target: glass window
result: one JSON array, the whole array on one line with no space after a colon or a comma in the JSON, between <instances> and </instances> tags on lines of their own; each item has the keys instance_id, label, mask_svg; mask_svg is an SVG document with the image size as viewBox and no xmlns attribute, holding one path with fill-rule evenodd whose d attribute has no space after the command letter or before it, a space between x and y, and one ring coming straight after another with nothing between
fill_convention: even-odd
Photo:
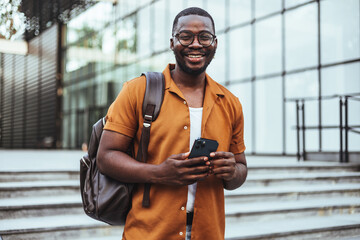
<instances>
[{"instance_id":1,"label":"glass window","mask_svg":"<svg viewBox=\"0 0 360 240\"><path fill-rule=\"evenodd\" d=\"M330 99L332 100L324 101L322 108L322 119L324 119L324 125L335 126L339 126L339 99ZM340 133L339 129L324 129L323 132L323 149L327 151L338 151L340 148ZM348 121L349 127L359 125L360 113L360 102L354 100L348 99L348 114L349 122ZM356 133L349 131L348 134L348 147L349 151L360 151L359 141L360 143L360 135ZM360 129L356 128L358 132ZM342 123L345 124L345 122ZM345 134L345 132L342 133ZM345 135L342 136L345 137ZM342 143L345 144L345 142Z\"/></svg>"},{"instance_id":2,"label":"glass window","mask_svg":"<svg viewBox=\"0 0 360 240\"><path fill-rule=\"evenodd\" d=\"M154 13L156 13L152 16L155 18L153 22L154 22L153 31L157 34L152 34L153 37L152 42L153 49L155 52L162 51L168 48L169 48L169 38L168 31L169 27L168 16L166 7L165 2L166 1L162 0L153 4Z\"/></svg>"},{"instance_id":3,"label":"glass window","mask_svg":"<svg viewBox=\"0 0 360 240\"><path fill-rule=\"evenodd\" d=\"M155 71L162 72L165 68L168 63L167 60L167 53L160 53L162 54L157 54L157 55L152 57L150 60L151 67L151 71Z\"/></svg>"},{"instance_id":4,"label":"glass window","mask_svg":"<svg viewBox=\"0 0 360 240\"><path fill-rule=\"evenodd\" d=\"M340 95L360 93L360 63L352 63L350 64L340 65L332 67L322 69L322 96ZM339 102L339 98L334 98L336 99L324 100L322 104L322 120L325 125L339 125L339 115L340 109ZM349 99L348 104L349 107L348 112L349 124L355 125L359 125L360 113L360 102Z\"/></svg>"},{"instance_id":5,"label":"glass window","mask_svg":"<svg viewBox=\"0 0 360 240\"><path fill-rule=\"evenodd\" d=\"M283 124L282 117L283 113L282 108L282 104L283 100L282 95L282 84L281 77L274 78L255 81L255 97L256 101L255 110L255 119L252 120L255 122L255 148L256 152L273 153L282 153L282 140Z\"/></svg>"},{"instance_id":6,"label":"glass window","mask_svg":"<svg viewBox=\"0 0 360 240\"><path fill-rule=\"evenodd\" d=\"M256 18L270 14L276 12L280 11L282 7L281 4L282 0L255 0L255 16Z\"/></svg>"},{"instance_id":7,"label":"glass window","mask_svg":"<svg viewBox=\"0 0 360 240\"><path fill-rule=\"evenodd\" d=\"M225 9L225 5L226 1L210 0L208 0L207 5L207 9L204 9L209 12L209 13L213 18L215 24L215 28L216 32L220 32L219 31L224 29L225 28L226 14Z\"/></svg>"},{"instance_id":8,"label":"glass window","mask_svg":"<svg viewBox=\"0 0 360 240\"><path fill-rule=\"evenodd\" d=\"M313 3L300 8L295 9L290 11L287 11L285 15L285 55L286 59L285 63L287 71L311 66L316 66L318 61L318 49L317 24L313 24L317 22L317 4Z\"/></svg>"},{"instance_id":9,"label":"glass window","mask_svg":"<svg viewBox=\"0 0 360 240\"><path fill-rule=\"evenodd\" d=\"M281 41L282 43L281 32L281 16L279 15L274 17L264 20L256 22L255 27L256 34L255 41L255 50L256 54L255 58L256 62L256 75L263 75L265 74L281 72L282 59L281 58L282 50Z\"/></svg>"},{"instance_id":10,"label":"glass window","mask_svg":"<svg viewBox=\"0 0 360 240\"><path fill-rule=\"evenodd\" d=\"M286 126L285 124L286 132L286 139L285 143L286 147L286 153L291 154L296 153L297 149L297 136L296 127L297 121L296 117L297 115L296 110L296 106L295 102L287 102L285 106L286 108ZM318 114L319 110L318 105L318 101L305 101L305 126L318 126L319 123L318 120L319 119ZM319 133L317 129L310 129L306 130L305 137L306 151L319 151ZM302 110L299 114L299 123L302 127ZM300 146L302 151L302 132L300 132Z\"/></svg>"},{"instance_id":11,"label":"glass window","mask_svg":"<svg viewBox=\"0 0 360 240\"><path fill-rule=\"evenodd\" d=\"M288 8L296 6L304 3L309 2L309 0L285 0L285 8Z\"/></svg>"},{"instance_id":12,"label":"glass window","mask_svg":"<svg viewBox=\"0 0 360 240\"><path fill-rule=\"evenodd\" d=\"M312 71L308 71L292 74L290 74L286 75L285 82L285 94L286 98L295 98L314 97L318 97L319 89L318 78L318 74L317 70L310 70Z\"/></svg>"},{"instance_id":13,"label":"glass window","mask_svg":"<svg viewBox=\"0 0 360 240\"><path fill-rule=\"evenodd\" d=\"M229 76L230 80L237 80L251 77L252 73L252 62L251 51L252 47L251 38L251 25L244 27L236 29L228 33L229 39L230 44L225 47L229 48L230 60L229 64L230 66Z\"/></svg>"},{"instance_id":14,"label":"glass window","mask_svg":"<svg viewBox=\"0 0 360 240\"><path fill-rule=\"evenodd\" d=\"M141 9L137 14L137 18L138 22L136 31L137 31L136 37L137 41L136 40L137 44L136 50L137 48L138 57L142 57L149 56L151 53L151 40L150 19L150 7L148 6L146 7Z\"/></svg>"},{"instance_id":15,"label":"glass window","mask_svg":"<svg viewBox=\"0 0 360 240\"><path fill-rule=\"evenodd\" d=\"M295 154L297 151L297 145L296 124L296 104L293 102L286 102L285 107L286 114L285 115L285 136L285 150L286 154Z\"/></svg>"},{"instance_id":16,"label":"glass window","mask_svg":"<svg viewBox=\"0 0 360 240\"><path fill-rule=\"evenodd\" d=\"M169 12L170 18L169 22L171 26L170 28L170 32L172 32L173 22L177 14L184 9L183 2L184 1L179 0L177 1L171 1L171 4L168 4L169 7ZM169 38L171 37L171 33L168 37ZM166 2L168 3L168 1Z\"/></svg>"},{"instance_id":17,"label":"glass window","mask_svg":"<svg viewBox=\"0 0 360 240\"><path fill-rule=\"evenodd\" d=\"M186 0L185 3L186 4L185 8L190 7L197 7L204 8L204 4L203 6L204 1L202 0Z\"/></svg>"},{"instance_id":18,"label":"glass window","mask_svg":"<svg viewBox=\"0 0 360 240\"><path fill-rule=\"evenodd\" d=\"M229 0L229 25L231 26L245 22L250 21L251 19L251 0Z\"/></svg>"},{"instance_id":19,"label":"glass window","mask_svg":"<svg viewBox=\"0 0 360 240\"><path fill-rule=\"evenodd\" d=\"M311 70L313 71L309 71L288 75L286 76L285 81L285 94L286 98L301 98L314 97L318 97L319 86L318 81L318 75L316 70ZM305 101L305 125L318 125L318 117L319 113L318 109L318 101ZM296 121L292 124L296 124ZM294 107L295 109L295 104Z\"/></svg>"},{"instance_id":20,"label":"glass window","mask_svg":"<svg viewBox=\"0 0 360 240\"><path fill-rule=\"evenodd\" d=\"M113 51L116 53L116 57L117 63L124 64L126 64L134 61L136 58L138 52L137 47L138 46L137 42L139 38L138 38L136 30L136 17L135 15L131 15L120 22L120 26L117 30L116 35L116 39L112 40L116 46L117 51Z\"/></svg>"},{"instance_id":21,"label":"glass window","mask_svg":"<svg viewBox=\"0 0 360 240\"><path fill-rule=\"evenodd\" d=\"M231 84L228 88L234 95L238 97L242 105L244 117L244 139L246 148L246 152L250 152L249 153L253 151L252 140L253 139L252 132L253 124L252 113L254 106L253 108L252 101L252 83L250 82L245 82L243 83Z\"/></svg>"},{"instance_id":22,"label":"glass window","mask_svg":"<svg viewBox=\"0 0 360 240\"><path fill-rule=\"evenodd\" d=\"M136 8L142 4L141 2L145 2L140 0L136 1L130 0L121 0L120 2L119 0L116 6L118 8L116 9L117 13L117 16L115 17L119 18L123 17L131 13L136 10Z\"/></svg>"},{"instance_id":23,"label":"glass window","mask_svg":"<svg viewBox=\"0 0 360 240\"><path fill-rule=\"evenodd\" d=\"M86 36L90 32L96 32L101 30L107 22L110 22L113 16L113 8L111 3L107 2L99 2L79 15L68 22L67 27L68 28L67 33L67 44L72 43ZM100 12L103 14L98 14Z\"/></svg>"},{"instance_id":24,"label":"glass window","mask_svg":"<svg viewBox=\"0 0 360 240\"><path fill-rule=\"evenodd\" d=\"M208 67L206 71L214 80L220 83L224 83L226 80L226 61L225 46L226 48L225 38L224 34L222 34L217 36L218 42L217 50L214 58Z\"/></svg>"},{"instance_id":25,"label":"glass window","mask_svg":"<svg viewBox=\"0 0 360 240\"><path fill-rule=\"evenodd\" d=\"M325 1L320 1L321 18L321 58L322 64L338 62L350 59L359 58L360 54L360 46L359 48L360 41L359 37L360 33L359 6L359 0L346 0L346 4L343 0L327 0Z\"/></svg>"},{"instance_id":26,"label":"glass window","mask_svg":"<svg viewBox=\"0 0 360 240\"><path fill-rule=\"evenodd\" d=\"M322 83L322 95L325 96L333 95L337 94L342 95L346 94L359 93L360 91L360 62L355 62L357 63L345 64L326 68L322 68L321 72L322 76L321 85Z\"/></svg>"}]
</instances>

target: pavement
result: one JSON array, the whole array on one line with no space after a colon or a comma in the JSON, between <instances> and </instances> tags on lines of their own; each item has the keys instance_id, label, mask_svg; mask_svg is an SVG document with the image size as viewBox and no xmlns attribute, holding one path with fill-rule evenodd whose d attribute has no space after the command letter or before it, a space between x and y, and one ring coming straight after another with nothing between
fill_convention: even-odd
<instances>
[{"instance_id":1,"label":"pavement","mask_svg":"<svg viewBox=\"0 0 360 240\"><path fill-rule=\"evenodd\" d=\"M8 150L0 149L0 171L26 171L49 170L79 170L79 161L86 152L79 150ZM249 166L253 166L267 164L271 165L276 164L282 164L285 162L291 164L296 164L297 162L296 157L277 157L251 156L247 156L247 161Z\"/></svg>"}]
</instances>

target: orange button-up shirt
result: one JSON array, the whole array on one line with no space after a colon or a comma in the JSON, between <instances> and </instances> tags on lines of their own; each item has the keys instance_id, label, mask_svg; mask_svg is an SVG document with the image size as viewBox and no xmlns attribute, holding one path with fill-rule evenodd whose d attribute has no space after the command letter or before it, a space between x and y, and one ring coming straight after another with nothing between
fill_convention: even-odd
<instances>
[{"instance_id":1,"label":"orange button-up shirt","mask_svg":"<svg viewBox=\"0 0 360 240\"><path fill-rule=\"evenodd\" d=\"M123 239L130 240L162 240L185 239L186 233L186 206L188 190L187 186L172 186L157 184L152 184L150 194L150 208L142 208L143 184L139 184L133 194L132 207L127 217L123 235ZM165 81L165 90L163 103L158 118L152 123L148 151L148 164L160 164L171 155L189 151L190 126L190 118L189 109L185 98L171 77L170 71L175 65L169 64L164 71ZM238 99L224 87L217 83L206 74L206 84L203 110L201 138L216 139L219 143L218 151L230 151L235 154L244 152L245 148L243 137L243 118L242 107ZM204 180L198 182L194 208L194 215L191 240L215 240L224 239L225 223L223 181L213 176L209 176ZM146 84L146 78L142 76L125 83L120 93L109 109L105 129L117 132L134 138L134 145L136 154L142 130L142 106Z\"/></svg>"}]
</instances>

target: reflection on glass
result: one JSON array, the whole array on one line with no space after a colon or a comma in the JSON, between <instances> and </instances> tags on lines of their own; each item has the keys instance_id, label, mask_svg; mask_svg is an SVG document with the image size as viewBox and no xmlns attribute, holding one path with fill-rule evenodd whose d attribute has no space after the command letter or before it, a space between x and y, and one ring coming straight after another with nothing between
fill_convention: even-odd
<instances>
[{"instance_id":1,"label":"reflection on glass","mask_svg":"<svg viewBox=\"0 0 360 240\"><path fill-rule=\"evenodd\" d=\"M220 83L225 83L226 79L226 75L225 73L226 69L225 50L226 47L225 38L224 34L222 34L217 36L218 41L217 50L215 56L215 57L210 64L207 69L207 73L216 81Z\"/></svg>"},{"instance_id":2,"label":"reflection on glass","mask_svg":"<svg viewBox=\"0 0 360 240\"><path fill-rule=\"evenodd\" d=\"M328 0L326 1L320 1L321 18L321 58L322 64L338 62L339 61L343 61L360 57L360 37L359 39L360 31L359 8L359 0L346 0L346 4L341 0Z\"/></svg>"},{"instance_id":3,"label":"reflection on glass","mask_svg":"<svg viewBox=\"0 0 360 240\"><path fill-rule=\"evenodd\" d=\"M154 16L154 21L153 32L157 34L152 34L153 37L152 42L153 50L157 52L158 51L162 51L168 48L169 48L169 39L170 35L166 35L170 32L167 31L171 28L167 16L168 16L166 7L165 2L165 0L162 0L157 2L153 5L153 9L155 13Z\"/></svg>"},{"instance_id":4,"label":"reflection on glass","mask_svg":"<svg viewBox=\"0 0 360 240\"><path fill-rule=\"evenodd\" d=\"M309 2L309 0L285 0L285 8L288 8L296 6L304 3Z\"/></svg>"},{"instance_id":5,"label":"reflection on glass","mask_svg":"<svg viewBox=\"0 0 360 240\"><path fill-rule=\"evenodd\" d=\"M340 134L338 129L324 129L322 132L322 150L325 151L339 151L340 147Z\"/></svg>"},{"instance_id":6,"label":"reflection on glass","mask_svg":"<svg viewBox=\"0 0 360 240\"><path fill-rule=\"evenodd\" d=\"M111 17L113 12L113 5L109 2L100 2L95 5L71 20L67 25L67 44L72 43L82 38L89 38L89 33L94 33L101 30L107 22L111 21ZM103 14L98 14L100 12Z\"/></svg>"},{"instance_id":7,"label":"reflection on glass","mask_svg":"<svg viewBox=\"0 0 360 240\"><path fill-rule=\"evenodd\" d=\"M229 21L230 26L246 22L251 20L251 0L229 0Z\"/></svg>"},{"instance_id":8,"label":"reflection on glass","mask_svg":"<svg viewBox=\"0 0 360 240\"><path fill-rule=\"evenodd\" d=\"M285 17L285 55L286 59L285 63L287 71L306 67L315 66L317 65L318 57L318 51L317 47L318 43L317 36L317 24L313 24L317 21L317 4L313 3L300 8L289 11L286 12Z\"/></svg>"},{"instance_id":9,"label":"reflection on glass","mask_svg":"<svg viewBox=\"0 0 360 240\"><path fill-rule=\"evenodd\" d=\"M260 17L276 12L280 11L282 6L281 5L282 0L255 0L255 16L256 18Z\"/></svg>"},{"instance_id":10,"label":"reflection on glass","mask_svg":"<svg viewBox=\"0 0 360 240\"><path fill-rule=\"evenodd\" d=\"M137 32L137 46L138 56L141 57L149 56L151 53L151 35L150 28L151 30L150 21L150 8L148 5L147 7L140 9L137 15L138 19L138 22L136 30Z\"/></svg>"},{"instance_id":11,"label":"reflection on glass","mask_svg":"<svg viewBox=\"0 0 360 240\"><path fill-rule=\"evenodd\" d=\"M256 54L255 58L256 62L256 75L263 75L265 74L281 72L281 52L282 54L281 45L282 40L281 35L281 16L279 15L262 21L257 22L255 26L256 30L255 43L255 50Z\"/></svg>"},{"instance_id":12,"label":"reflection on glass","mask_svg":"<svg viewBox=\"0 0 360 240\"><path fill-rule=\"evenodd\" d=\"M281 77L255 81L255 97L256 101L255 112L255 119L252 120L255 122L255 145L256 152L277 153L282 153L282 136L283 128L282 115L283 117L282 104L283 100L282 95L282 84Z\"/></svg>"},{"instance_id":13,"label":"reflection on glass","mask_svg":"<svg viewBox=\"0 0 360 240\"><path fill-rule=\"evenodd\" d=\"M208 11L211 16L212 16L215 23L215 29L217 32L224 29L225 27L225 16L226 18L225 5L226 1L212 0L208 0L207 3L207 7L206 11Z\"/></svg>"},{"instance_id":14,"label":"reflection on glass","mask_svg":"<svg viewBox=\"0 0 360 240\"><path fill-rule=\"evenodd\" d=\"M186 0L185 3L185 7L183 8L192 7L199 7L205 9L203 3L205 2L202 0Z\"/></svg>"},{"instance_id":15,"label":"reflection on glass","mask_svg":"<svg viewBox=\"0 0 360 240\"><path fill-rule=\"evenodd\" d=\"M347 94L360 93L360 63L359 62L355 63L347 64L327 68L323 68L321 73L322 75L322 95L325 96L333 95L337 94L342 95Z\"/></svg>"},{"instance_id":16,"label":"reflection on glass","mask_svg":"<svg viewBox=\"0 0 360 240\"><path fill-rule=\"evenodd\" d=\"M297 145L296 124L296 104L293 102L286 102L285 107L286 114L285 115L285 152L288 154L295 154L297 151Z\"/></svg>"},{"instance_id":17,"label":"reflection on glass","mask_svg":"<svg viewBox=\"0 0 360 240\"><path fill-rule=\"evenodd\" d=\"M230 80L237 80L251 77L252 74L251 69L252 71L251 64L252 66L251 47L252 47L251 40L251 26L247 26L245 27L239 28L229 32L229 39L230 43L228 47L230 48L229 55L230 53L230 61L229 63L231 71L229 72L229 76Z\"/></svg>"},{"instance_id":18,"label":"reflection on glass","mask_svg":"<svg viewBox=\"0 0 360 240\"><path fill-rule=\"evenodd\" d=\"M246 82L242 83L239 83L230 85L228 88L234 95L238 97L242 105L244 118L244 137L246 149L246 152L249 153L254 150L253 149L252 142L253 138L252 133L253 126L252 111L253 111L255 107L252 102L252 83L250 82Z\"/></svg>"},{"instance_id":19,"label":"reflection on glass","mask_svg":"<svg viewBox=\"0 0 360 240\"><path fill-rule=\"evenodd\" d=\"M285 89L286 95L285 93L286 98L296 98L313 97L317 97L318 95L319 88L318 83L318 74L316 70L310 70L312 71L307 71L299 73L286 75L285 82Z\"/></svg>"}]
</instances>

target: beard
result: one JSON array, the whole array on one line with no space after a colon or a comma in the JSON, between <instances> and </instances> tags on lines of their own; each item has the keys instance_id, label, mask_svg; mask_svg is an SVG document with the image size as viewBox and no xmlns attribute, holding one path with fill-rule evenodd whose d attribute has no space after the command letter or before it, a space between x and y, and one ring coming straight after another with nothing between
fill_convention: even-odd
<instances>
[{"instance_id":1,"label":"beard","mask_svg":"<svg viewBox=\"0 0 360 240\"><path fill-rule=\"evenodd\" d=\"M206 70L208 66L211 62L215 54L215 50L213 53L207 54L206 55L207 60L206 61L204 65L200 68L196 69L193 69L187 66L184 61L184 59L183 61L184 55L178 52L173 51L173 52L175 56L176 62L180 69L186 73L190 75L192 75L196 76L206 71Z\"/></svg>"}]
</instances>

